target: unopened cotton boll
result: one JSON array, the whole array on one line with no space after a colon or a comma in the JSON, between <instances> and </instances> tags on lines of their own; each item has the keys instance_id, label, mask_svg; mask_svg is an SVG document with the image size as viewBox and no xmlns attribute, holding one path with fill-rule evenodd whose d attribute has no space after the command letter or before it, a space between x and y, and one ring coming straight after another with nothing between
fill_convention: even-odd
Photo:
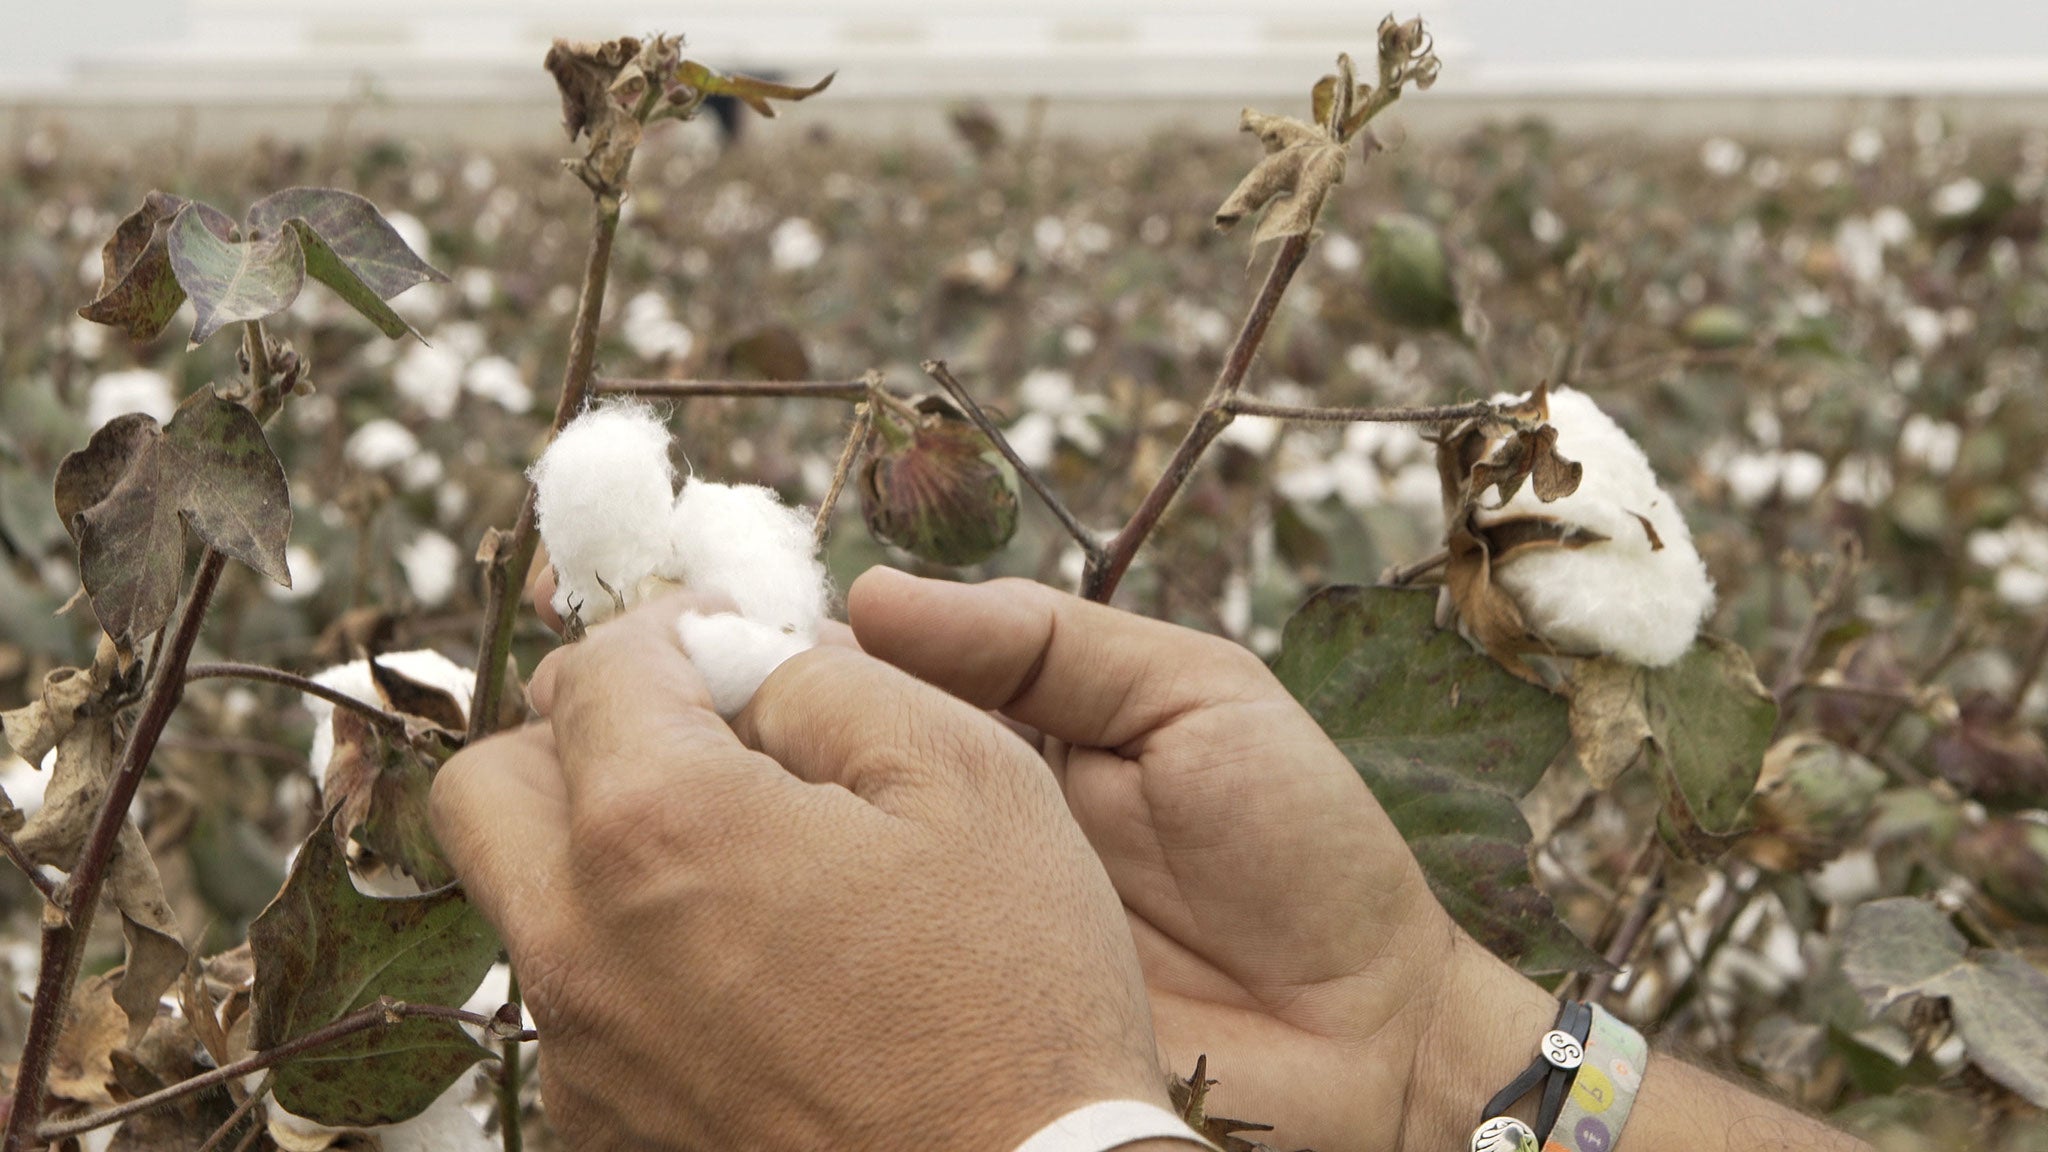
<instances>
[{"instance_id":1,"label":"unopened cotton boll","mask_svg":"<svg viewBox=\"0 0 2048 1152\"><path fill-rule=\"evenodd\" d=\"M729 720L745 707L765 679L786 660L814 646L812 635L786 632L774 626L729 613L710 615L683 613L676 625L685 653L705 678L716 712Z\"/></svg>"},{"instance_id":2,"label":"unopened cotton boll","mask_svg":"<svg viewBox=\"0 0 2048 1152\"><path fill-rule=\"evenodd\" d=\"M466 715L475 685L474 673L435 651L426 649L379 655L378 664L413 681L450 693ZM311 677L314 682L355 699L381 707L381 699L366 659L329 668ZM308 695L302 699L316 721L308 763L315 780L322 782L335 747L331 720L336 706L327 700Z\"/></svg>"},{"instance_id":3,"label":"unopened cotton boll","mask_svg":"<svg viewBox=\"0 0 2048 1152\"><path fill-rule=\"evenodd\" d=\"M694 591L730 597L741 616L785 632L813 637L826 612L828 589L824 569L816 558L812 522L802 511L784 506L774 492L760 486L719 484L693 478L686 483L669 516L672 561L655 574L677 580Z\"/></svg>"},{"instance_id":4,"label":"unopened cotton boll","mask_svg":"<svg viewBox=\"0 0 2048 1152\"><path fill-rule=\"evenodd\" d=\"M1482 508L1478 514L1482 525L1522 516L1547 517L1599 533L1606 540L1581 548L1526 549L1495 565L1492 578L1512 597L1530 627L1557 648L1570 652L1598 651L1653 668L1677 661L1691 646L1714 601L1712 585L1680 510L1659 485L1643 450L1589 396L1572 389L1556 389L1549 394L1549 423L1557 432L1557 454L1583 465L1583 476L1575 492L1546 504L1527 483L1501 509ZM1494 397L1497 404L1519 399L1507 395Z\"/></svg>"},{"instance_id":5,"label":"unopened cotton boll","mask_svg":"<svg viewBox=\"0 0 2048 1152\"><path fill-rule=\"evenodd\" d=\"M670 522L674 495L668 430L646 404L616 403L590 409L565 427L529 472L536 487L537 522L559 580L552 607L566 619L573 607L585 623L596 623L614 613L613 590L626 596L659 570L673 565L670 533L662 527Z\"/></svg>"}]
</instances>

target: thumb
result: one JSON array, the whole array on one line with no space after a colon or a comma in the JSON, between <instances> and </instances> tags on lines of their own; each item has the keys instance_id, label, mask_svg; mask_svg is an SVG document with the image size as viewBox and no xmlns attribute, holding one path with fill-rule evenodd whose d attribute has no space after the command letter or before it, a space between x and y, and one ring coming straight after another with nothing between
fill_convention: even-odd
<instances>
[{"instance_id":1,"label":"thumb","mask_svg":"<svg viewBox=\"0 0 2048 1152\"><path fill-rule=\"evenodd\" d=\"M826 645L792 656L770 674L732 725L741 740L807 782L840 785L882 810L905 816L971 816L997 795L1040 794L1049 811L1065 809L1034 753L1014 734L984 712L850 647Z\"/></svg>"}]
</instances>

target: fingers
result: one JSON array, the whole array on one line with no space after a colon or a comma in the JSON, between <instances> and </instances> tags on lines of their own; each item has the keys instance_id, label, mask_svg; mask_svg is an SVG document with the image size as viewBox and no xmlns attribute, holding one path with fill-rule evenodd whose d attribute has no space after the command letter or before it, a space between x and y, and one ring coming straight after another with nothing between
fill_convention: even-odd
<instances>
[{"instance_id":1,"label":"fingers","mask_svg":"<svg viewBox=\"0 0 2048 1152\"><path fill-rule=\"evenodd\" d=\"M821 646L792 657L771 674L733 724L741 738L807 782L839 784L879 808L897 814L925 814L974 802L966 798L1036 780L1035 759L1015 737L986 714L850 647Z\"/></svg>"},{"instance_id":2,"label":"fingers","mask_svg":"<svg viewBox=\"0 0 2048 1152\"><path fill-rule=\"evenodd\" d=\"M569 834L568 800L551 728L544 723L502 733L464 749L437 771L430 796L430 816L436 840L463 881L466 892L517 951L521 945L514 938L529 918L517 915L518 910L552 907L566 858Z\"/></svg>"},{"instance_id":3,"label":"fingers","mask_svg":"<svg viewBox=\"0 0 2048 1152\"><path fill-rule=\"evenodd\" d=\"M536 708L551 722L570 805L581 806L594 798L685 793L712 779L728 784L781 776L741 743L715 712L703 677L682 652L674 623L688 601L683 597L670 597L650 603L593 629L583 641L551 653L536 670L531 692Z\"/></svg>"},{"instance_id":4,"label":"fingers","mask_svg":"<svg viewBox=\"0 0 2048 1152\"><path fill-rule=\"evenodd\" d=\"M1230 642L1088 602L1027 580L999 580L977 586L921 579L880 566L865 573L848 592L848 610L855 636L864 650L978 707L995 709L1050 736L1078 745L1119 748L1199 708L1264 699L1281 691L1256 656Z\"/></svg>"}]
</instances>

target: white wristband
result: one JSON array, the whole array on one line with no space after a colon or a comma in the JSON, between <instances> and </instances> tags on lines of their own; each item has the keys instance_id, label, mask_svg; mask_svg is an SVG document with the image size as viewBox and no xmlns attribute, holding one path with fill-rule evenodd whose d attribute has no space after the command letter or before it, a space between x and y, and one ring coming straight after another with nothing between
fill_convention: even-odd
<instances>
[{"instance_id":1,"label":"white wristband","mask_svg":"<svg viewBox=\"0 0 2048 1152\"><path fill-rule=\"evenodd\" d=\"M1162 1139L1175 1140L1213 1150L1215 1146L1198 1134L1177 1115L1154 1104L1133 1100L1112 1100L1089 1104L1066 1114L1028 1138L1015 1152L1106 1152L1146 1140Z\"/></svg>"}]
</instances>

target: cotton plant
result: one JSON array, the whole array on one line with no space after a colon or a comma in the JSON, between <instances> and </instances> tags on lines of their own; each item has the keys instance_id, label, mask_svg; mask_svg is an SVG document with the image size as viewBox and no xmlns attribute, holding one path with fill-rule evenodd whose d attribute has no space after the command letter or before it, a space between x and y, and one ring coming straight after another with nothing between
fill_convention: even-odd
<instances>
[{"instance_id":1,"label":"cotton plant","mask_svg":"<svg viewBox=\"0 0 2048 1152\"><path fill-rule=\"evenodd\" d=\"M670 457L671 434L653 409L642 403L618 402L593 407L566 426L532 469L540 534L555 568L557 587L552 606L564 619L592 625L664 592L687 589L731 608L681 613L676 625L684 650L706 677L717 712L728 717L738 714L767 675L788 658L815 645L829 602L829 584L816 552L812 521L763 486L722 484L691 475L679 484Z\"/></svg>"},{"instance_id":2,"label":"cotton plant","mask_svg":"<svg viewBox=\"0 0 2048 1152\"><path fill-rule=\"evenodd\" d=\"M1439 465L1449 531L1447 585L1464 627L1512 670L1527 676L1518 657L1530 653L1611 657L1650 669L1672 665L1689 651L1715 601L1712 584L1675 500L1661 488L1642 448L1585 393L1566 388L1495 396L1492 402L1506 419L1477 419L1450 430L1439 442Z\"/></svg>"}]
</instances>

